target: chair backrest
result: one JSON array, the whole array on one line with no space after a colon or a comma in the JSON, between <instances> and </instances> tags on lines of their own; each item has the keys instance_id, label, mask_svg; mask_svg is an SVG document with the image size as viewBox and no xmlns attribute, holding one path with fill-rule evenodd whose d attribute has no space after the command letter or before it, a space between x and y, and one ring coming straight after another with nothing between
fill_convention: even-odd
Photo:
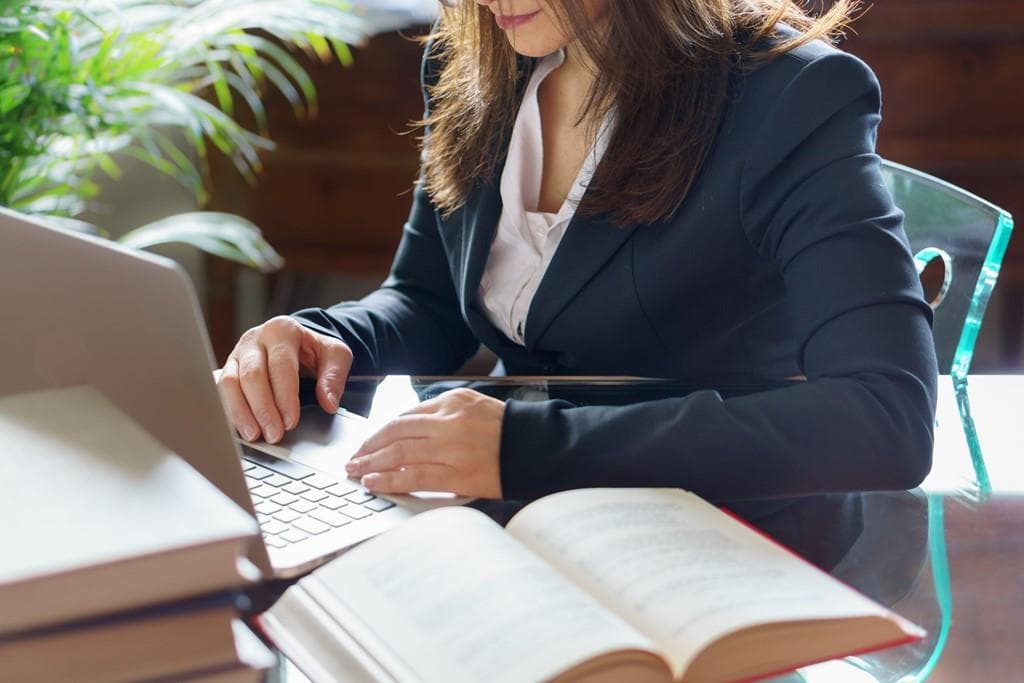
<instances>
[{"instance_id":1,"label":"chair backrest","mask_svg":"<svg viewBox=\"0 0 1024 683\"><path fill-rule=\"evenodd\" d=\"M956 186L911 168L887 161L882 161L883 177L897 204L905 213L904 224L920 273L930 261L940 258L945 269L942 287L931 303L935 313L934 336L940 371L949 373L956 378L966 378L984 313L997 278L1013 225L1010 213Z\"/></svg>"},{"instance_id":2,"label":"chair backrest","mask_svg":"<svg viewBox=\"0 0 1024 683\"><path fill-rule=\"evenodd\" d=\"M967 375L984 312L996 281L1013 225L1010 214L958 187L911 168L883 160L882 175L896 203L905 213L904 225L920 275L931 261L940 259L944 267L942 287L930 302L934 311L933 333L940 371L950 373L975 477L964 491L970 496L986 496L992 489L975 425L971 416L967 390ZM920 662L903 650L892 669L886 661L874 662L867 658L845 660L862 671L877 675L873 680L896 680L891 676L898 673L900 682L920 683L929 678L945 648L950 631L953 598L944 533L944 496L933 492L927 495L928 550L930 558L931 587L919 581L906 604L916 608L934 603L939 609L938 623L929 625L929 639L919 653ZM843 559L847 567L853 567L860 558L883 556L882 544L894 541L884 534L873 539L866 525L864 534L851 551L852 559ZM866 520L871 496L865 496Z\"/></svg>"}]
</instances>

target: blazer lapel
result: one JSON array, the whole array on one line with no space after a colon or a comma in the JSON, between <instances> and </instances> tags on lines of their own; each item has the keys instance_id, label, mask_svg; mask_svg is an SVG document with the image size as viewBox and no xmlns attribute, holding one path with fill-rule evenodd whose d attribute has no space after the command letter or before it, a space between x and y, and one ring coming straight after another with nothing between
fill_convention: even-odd
<instances>
[{"instance_id":1,"label":"blazer lapel","mask_svg":"<svg viewBox=\"0 0 1024 683\"><path fill-rule=\"evenodd\" d=\"M500 155L491 178L482 182L470 193L464 206L460 211L462 236L460 298L463 313L468 319L477 314L473 307L503 207L500 189L500 184L512 131L508 129L500 148ZM536 60L517 55L517 94L521 98ZM488 322L486 327L492 327Z\"/></svg>"},{"instance_id":2,"label":"blazer lapel","mask_svg":"<svg viewBox=\"0 0 1024 683\"><path fill-rule=\"evenodd\" d=\"M544 275L530 306L526 320L525 343L527 349L531 351L557 315L575 296L632 234L636 226L620 228L604 218L575 215L571 221ZM502 210L500 181L506 159L500 158L492 177L478 185L459 212L462 235L460 298L464 314L471 324L477 323L488 332L498 332L474 307L480 283ZM521 95L536 60L519 58L519 90ZM507 150L510 130L502 148L502 156Z\"/></svg>"},{"instance_id":3,"label":"blazer lapel","mask_svg":"<svg viewBox=\"0 0 1024 683\"><path fill-rule=\"evenodd\" d=\"M540 283L529 308L526 321L524 342L528 350L532 350L559 313L578 293L635 231L636 226L617 227L609 220L598 217L582 216L577 214L571 221Z\"/></svg>"},{"instance_id":4,"label":"blazer lapel","mask_svg":"<svg viewBox=\"0 0 1024 683\"><path fill-rule=\"evenodd\" d=\"M495 178L482 184L471 194L461 212L462 218L462 228L463 260L461 266L462 273L460 297L464 315L468 317L475 301L502 209L502 201L496 179L501 178L501 168L499 168ZM498 165L503 166L503 161Z\"/></svg>"}]
</instances>

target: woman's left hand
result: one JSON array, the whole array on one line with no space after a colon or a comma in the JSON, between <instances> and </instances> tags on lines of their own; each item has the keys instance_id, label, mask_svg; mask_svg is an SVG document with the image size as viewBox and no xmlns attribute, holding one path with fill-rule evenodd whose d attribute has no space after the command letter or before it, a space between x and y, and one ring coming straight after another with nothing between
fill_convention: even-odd
<instances>
[{"instance_id":1,"label":"woman's left hand","mask_svg":"<svg viewBox=\"0 0 1024 683\"><path fill-rule=\"evenodd\" d=\"M421 404L391 421L366 440L346 466L348 476L358 480L371 491L383 493L406 493L414 491L445 491L478 498L502 498L499 457L502 422L505 406L503 402L470 389L458 388L444 393Z\"/></svg>"}]
</instances>

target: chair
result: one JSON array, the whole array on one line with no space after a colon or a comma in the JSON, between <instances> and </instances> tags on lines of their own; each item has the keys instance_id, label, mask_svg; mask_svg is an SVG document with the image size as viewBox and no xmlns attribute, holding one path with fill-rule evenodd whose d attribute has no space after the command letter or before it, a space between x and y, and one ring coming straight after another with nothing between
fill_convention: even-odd
<instances>
[{"instance_id":1,"label":"chair","mask_svg":"<svg viewBox=\"0 0 1024 683\"><path fill-rule=\"evenodd\" d=\"M967 492L983 498L991 492L991 485L969 404L967 389L968 374L980 326L1014 225L1010 213L956 186L911 168L888 161L882 161L883 178L896 203L905 213L904 226L913 251L919 275L934 261L940 261L943 268L941 287L929 302L934 312L933 336L940 370L950 373L975 478ZM951 625L952 595L944 530L944 496L936 493L927 493L927 533L931 575L939 616L939 628L926 660L909 673L900 675L899 681L920 682L930 676L943 652Z\"/></svg>"},{"instance_id":2,"label":"chair","mask_svg":"<svg viewBox=\"0 0 1024 683\"><path fill-rule=\"evenodd\" d=\"M911 168L883 160L882 176L896 203L905 213L904 225L920 275L935 260L942 265L942 282L929 302L934 312L933 334L940 371L950 373L971 461L973 480L956 493L983 498L992 490L968 400L967 376L985 309L996 281L1013 225L1010 214L958 187ZM864 493L865 531L836 571L838 576L856 585L857 577L877 572L879 561L895 551L908 550L896 547L891 531L902 532L920 519L927 545L928 569L922 568L916 579L904 576L898 586L872 583L873 597L889 605L906 598L912 606L926 593L930 574L936 612L930 635L917 652L897 651L870 658L854 657L801 670L789 680L807 683L832 680L915 683L926 680L936 666L946 644L951 623L952 596L944 529L944 497L941 493L897 492ZM934 612L927 610L927 621Z\"/></svg>"},{"instance_id":3,"label":"chair","mask_svg":"<svg viewBox=\"0 0 1024 683\"><path fill-rule=\"evenodd\" d=\"M883 177L897 204L905 213L904 225L920 275L932 261L941 261L944 270L941 288L931 301L935 316L933 332L940 371L951 375L972 462L978 494L984 496L991 492L991 486L967 398L967 376L981 323L1014 225L1010 213L956 186L911 168L888 161L882 161Z\"/></svg>"}]
</instances>

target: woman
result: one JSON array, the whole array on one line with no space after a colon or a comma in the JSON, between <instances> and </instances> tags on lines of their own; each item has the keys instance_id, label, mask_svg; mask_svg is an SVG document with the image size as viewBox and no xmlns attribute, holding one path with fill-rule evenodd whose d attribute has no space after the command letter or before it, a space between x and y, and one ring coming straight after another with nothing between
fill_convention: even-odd
<instances>
[{"instance_id":1,"label":"woman","mask_svg":"<svg viewBox=\"0 0 1024 683\"><path fill-rule=\"evenodd\" d=\"M714 391L620 407L575 407L559 401L505 403L467 389L449 392L396 419L368 440L349 466L349 474L380 493L443 489L476 497L522 499L582 486L679 486L718 501L916 486L929 470L936 376L929 318L897 211L882 184L874 145L880 105L878 82L865 64L818 39L841 27L849 9L842 1L818 21L807 17L788 0L475 0L445 8L424 62L425 122L422 175L389 279L365 300L274 319L242 335L219 380L232 420L244 438L276 441L298 421L298 374L314 375L322 408L336 409L348 373L452 373L484 343L497 354L509 374L599 374L686 378L807 379L783 388L725 400Z\"/></svg>"}]
</instances>

